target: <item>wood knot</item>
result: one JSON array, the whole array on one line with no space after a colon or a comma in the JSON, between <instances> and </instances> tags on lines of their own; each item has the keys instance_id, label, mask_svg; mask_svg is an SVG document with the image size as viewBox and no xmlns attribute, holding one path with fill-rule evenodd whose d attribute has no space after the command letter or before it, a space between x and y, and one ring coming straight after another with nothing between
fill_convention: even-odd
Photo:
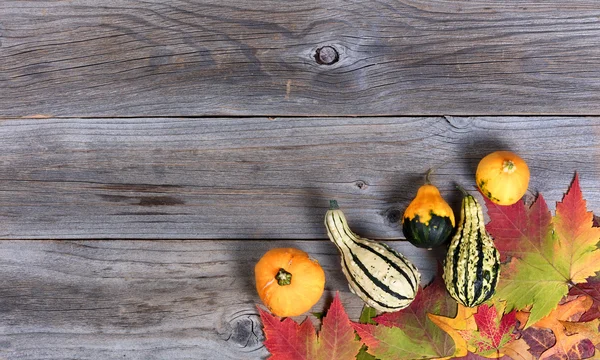
<instances>
[{"instance_id":1,"label":"wood knot","mask_svg":"<svg viewBox=\"0 0 600 360\"><path fill-rule=\"evenodd\" d=\"M330 46L325 46L317 49L314 57L317 63L321 65L333 65L339 61L339 53L334 47Z\"/></svg>"},{"instance_id":2,"label":"wood knot","mask_svg":"<svg viewBox=\"0 0 600 360\"><path fill-rule=\"evenodd\" d=\"M231 315L230 319L226 323L222 325L219 334L222 339L233 344L238 348L242 348L244 352L250 352L263 347L264 335L261 329L261 323L258 315L247 310L245 311L241 311Z\"/></svg>"},{"instance_id":3,"label":"wood knot","mask_svg":"<svg viewBox=\"0 0 600 360\"><path fill-rule=\"evenodd\" d=\"M384 212L384 216L388 225L393 226L397 226L399 221L401 220L403 214L401 210L397 208L393 207L388 209Z\"/></svg>"},{"instance_id":4,"label":"wood knot","mask_svg":"<svg viewBox=\"0 0 600 360\"><path fill-rule=\"evenodd\" d=\"M358 189L362 190L366 190L368 188L368 184L365 182L361 180L357 180L354 184Z\"/></svg>"}]
</instances>

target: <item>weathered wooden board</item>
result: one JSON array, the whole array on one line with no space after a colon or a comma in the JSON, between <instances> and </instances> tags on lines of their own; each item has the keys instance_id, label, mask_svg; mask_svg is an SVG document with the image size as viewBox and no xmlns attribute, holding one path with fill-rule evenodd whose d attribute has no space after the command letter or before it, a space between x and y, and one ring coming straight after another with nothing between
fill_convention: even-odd
<instances>
[{"instance_id":1,"label":"weathered wooden board","mask_svg":"<svg viewBox=\"0 0 600 360\"><path fill-rule=\"evenodd\" d=\"M32 1L6 0L0 1L0 117L43 116L66 117L80 116L277 115L415 115L600 114L600 8L596 0L505 1L337 0L264 1L210 0L116 0ZM321 64L338 58L333 65Z\"/></svg>"},{"instance_id":2,"label":"weathered wooden board","mask_svg":"<svg viewBox=\"0 0 600 360\"><path fill-rule=\"evenodd\" d=\"M343 303L352 319L357 321L363 302L349 292L339 264L337 249L330 241L113 241L0 241L0 355L0 359L38 360L47 359L138 359L142 360L165 359L262 359L268 354L262 345L263 336L256 308L260 302L254 287L253 268L257 260L270 248L293 246L303 249L319 260L326 273L326 292L313 311L323 311L336 292L340 291ZM393 242L391 246L406 254L421 270L427 280L433 276L435 262L432 254L405 243Z\"/></svg>"},{"instance_id":3,"label":"weathered wooden board","mask_svg":"<svg viewBox=\"0 0 600 360\"><path fill-rule=\"evenodd\" d=\"M516 150L529 164L532 172L531 193L542 192L552 208L562 197L577 170L580 174L583 191L591 211L600 212L599 154L600 119L591 117L505 117L439 118L384 117L380 118L228 118L194 119L179 118L0 120L0 237L6 239L29 238L63 239L106 238L205 239L218 238L241 239L326 239L322 220L330 199L337 199L347 214L352 227L363 236L392 239L403 237L397 221L423 181L423 175L430 167L435 169L433 180L454 208L458 210L460 194L455 188L456 183L474 190L474 173L478 161L489 152L500 149Z\"/></svg>"}]
</instances>

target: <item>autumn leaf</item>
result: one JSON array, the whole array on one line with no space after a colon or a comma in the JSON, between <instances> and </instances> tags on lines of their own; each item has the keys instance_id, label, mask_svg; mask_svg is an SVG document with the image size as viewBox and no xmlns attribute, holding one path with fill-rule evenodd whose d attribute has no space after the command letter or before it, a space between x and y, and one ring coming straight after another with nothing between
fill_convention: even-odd
<instances>
[{"instance_id":1,"label":"autumn leaf","mask_svg":"<svg viewBox=\"0 0 600 360\"><path fill-rule=\"evenodd\" d=\"M520 354L527 352L535 359L539 359L542 353L551 347L556 343L556 338L553 333L550 329L542 328L530 327L523 330L521 334L521 340L525 343L526 347L520 350L524 352Z\"/></svg>"},{"instance_id":2,"label":"autumn leaf","mask_svg":"<svg viewBox=\"0 0 600 360\"><path fill-rule=\"evenodd\" d=\"M552 218L542 195L529 209L521 202L508 207L500 206L486 201L491 221L486 227L494 238L502 259L510 261L502 266L502 275L498 285L496 296L507 301L507 310L523 309L531 305L531 312L526 327L538 321L550 313L569 290L569 285L584 282L586 278L595 275L600 269L600 251L596 246L600 239L600 228L593 228L593 214L587 211L576 174L569 190L561 202L557 203L556 215Z\"/></svg>"},{"instance_id":3,"label":"autumn leaf","mask_svg":"<svg viewBox=\"0 0 600 360\"><path fill-rule=\"evenodd\" d=\"M554 249L558 251L566 251L569 257L563 261L559 261L555 265L561 272L564 276L569 278L571 282L575 284L585 282L587 278L596 275L600 270L600 251L597 246L600 241L600 228L593 227L593 213L587 211L586 202L583 198L577 175L576 175L571 187L562 202L557 203L556 216L552 219L555 225L555 229L560 247Z\"/></svg>"},{"instance_id":4,"label":"autumn leaf","mask_svg":"<svg viewBox=\"0 0 600 360\"><path fill-rule=\"evenodd\" d=\"M264 345L272 355L271 360L282 360L286 359L295 360L308 359L314 355L316 334L314 328L310 322L305 320L300 326L290 318L287 318L282 321L277 317L273 316L259 308L260 315L264 328L265 338Z\"/></svg>"},{"instance_id":5,"label":"autumn leaf","mask_svg":"<svg viewBox=\"0 0 600 360\"><path fill-rule=\"evenodd\" d=\"M473 316L477 326L478 330L471 342L476 348L476 353L485 356L492 356L502 354L502 348L514 338L511 336L516 324L516 311L512 311L506 314L501 311L497 311L496 306L490 306L483 304L478 307L478 311Z\"/></svg>"},{"instance_id":6,"label":"autumn leaf","mask_svg":"<svg viewBox=\"0 0 600 360\"><path fill-rule=\"evenodd\" d=\"M495 246L500 252L501 258L501 262L506 262L513 257L521 258L525 257L532 252L542 252L547 236L552 232L552 216L542 195L539 195L538 199L528 209L522 201L509 206L501 206L493 203L484 197L490 222L486 226L486 230L491 234L495 241Z\"/></svg>"},{"instance_id":7,"label":"autumn leaf","mask_svg":"<svg viewBox=\"0 0 600 360\"><path fill-rule=\"evenodd\" d=\"M549 328L554 334L556 341L554 345L540 355L540 358L548 358L554 355L560 358L565 356L582 341L587 340L582 334L576 334L568 336L565 331L566 330L562 322L572 320L577 320L590 307L592 303L591 299L585 296L581 296L564 304L559 305L550 314L533 325L540 328ZM579 357L565 357L569 359L576 359Z\"/></svg>"},{"instance_id":8,"label":"autumn leaf","mask_svg":"<svg viewBox=\"0 0 600 360\"><path fill-rule=\"evenodd\" d=\"M264 328L266 338L264 344L271 354L270 360L354 360L362 344L356 338L349 319L342 305L337 293L322 323L322 327L318 337L312 324L306 320L299 325L290 318L282 320L259 308L260 315Z\"/></svg>"},{"instance_id":9,"label":"autumn leaf","mask_svg":"<svg viewBox=\"0 0 600 360\"><path fill-rule=\"evenodd\" d=\"M356 360L377 360L374 356L368 353L367 350L366 346L363 345L356 357Z\"/></svg>"},{"instance_id":10,"label":"autumn leaf","mask_svg":"<svg viewBox=\"0 0 600 360\"><path fill-rule=\"evenodd\" d=\"M369 324L376 325L376 322L372 319L377 316L377 310L367 305L364 305L363 309L360 316L359 321L362 324ZM363 344L355 360L377 360L375 357L367 352L367 346Z\"/></svg>"},{"instance_id":11,"label":"autumn leaf","mask_svg":"<svg viewBox=\"0 0 600 360\"><path fill-rule=\"evenodd\" d=\"M589 310L580 318L579 322L586 322L594 320L600 318L600 276L595 276L597 277L588 278L586 282L574 285L569 291L569 295L586 295L590 297L593 301L593 303Z\"/></svg>"},{"instance_id":12,"label":"autumn leaf","mask_svg":"<svg viewBox=\"0 0 600 360\"><path fill-rule=\"evenodd\" d=\"M600 319L596 319L588 322L561 322L565 328L565 332L570 335L578 334L587 339L598 349L600 346Z\"/></svg>"},{"instance_id":13,"label":"autumn leaf","mask_svg":"<svg viewBox=\"0 0 600 360\"><path fill-rule=\"evenodd\" d=\"M593 340L600 343L600 336L597 335L597 324L577 322L592 304L592 299L586 296L579 296L558 305L551 313L538 321L521 333L522 338L529 346L529 352L540 359L570 359L575 360L588 358L594 355L594 348L595 344Z\"/></svg>"},{"instance_id":14,"label":"autumn leaf","mask_svg":"<svg viewBox=\"0 0 600 360\"><path fill-rule=\"evenodd\" d=\"M455 356L467 356L467 352L476 354L482 357L498 359L504 355L502 349L508 343L513 340L511 335L516 324L515 311L511 312L507 314L503 314L504 307L500 304L500 311L497 310L495 305L489 306L486 304L473 308L469 308L459 304L457 314L454 318L450 318L436 315L429 315L432 321L451 336L459 350Z\"/></svg>"},{"instance_id":15,"label":"autumn leaf","mask_svg":"<svg viewBox=\"0 0 600 360\"><path fill-rule=\"evenodd\" d=\"M458 304L457 312L455 317L448 317L431 314L428 315L431 321L447 333L448 333L455 343L455 351L453 355L455 357L467 356L468 352L467 334L470 334L477 330L477 326L473 317L473 315L477 310L477 308L469 308L462 305Z\"/></svg>"},{"instance_id":16,"label":"autumn leaf","mask_svg":"<svg viewBox=\"0 0 600 360\"><path fill-rule=\"evenodd\" d=\"M465 356L456 358L452 358L452 360L487 360L488 358L470 352ZM502 360L511 360L510 357L506 356L504 356L498 359Z\"/></svg>"},{"instance_id":17,"label":"autumn leaf","mask_svg":"<svg viewBox=\"0 0 600 360\"><path fill-rule=\"evenodd\" d=\"M437 276L433 282L425 288L419 290L415 299L407 308L396 312L386 313L372 319L379 325L354 323L353 326L363 342L367 345L369 353L382 360L424 359L448 357L455 353L455 348L451 338L428 318L427 313L431 312L453 317L456 310L456 302L450 298L445 289L441 276Z\"/></svg>"},{"instance_id":18,"label":"autumn leaf","mask_svg":"<svg viewBox=\"0 0 600 360\"><path fill-rule=\"evenodd\" d=\"M359 320L360 323L365 324L371 324L375 325L377 323L373 320L377 315L377 310L367 305L365 305L361 313Z\"/></svg>"},{"instance_id":19,"label":"autumn leaf","mask_svg":"<svg viewBox=\"0 0 600 360\"><path fill-rule=\"evenodd\" d=\"M521 338L512 341L502 348L503 351L509 359L516 360L533 360L538 359L529 351L530 347L521 335ZM532 327L528 329L533 329Z\"/></svg>"}]
</instances>

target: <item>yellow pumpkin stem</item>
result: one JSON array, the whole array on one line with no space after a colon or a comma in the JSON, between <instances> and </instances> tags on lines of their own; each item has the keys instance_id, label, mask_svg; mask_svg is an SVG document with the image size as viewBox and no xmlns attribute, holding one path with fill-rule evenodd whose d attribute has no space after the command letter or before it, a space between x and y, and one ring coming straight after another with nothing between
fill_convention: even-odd
<instances>
[{"instance_id":1,"label":"yellow pumpkin stem","mask_svg":"<svg viewBox=\"0 0 600 360\"><path fill-rule=\"evenodd\" d=\"M284 269L280 268L275 278L277 281L278 285L282 286L289 285L291 284L292 274L288 272Z\"/></svg>"},{"instance_id":2,"label":"yellow pumpkin stem","mask_svg":"<svg viewBox=\"0 0 600 360\"><path fill-rule=\"evenodd\" d=\"M511 160L505 160L503 163L502 168L503 172L509 173L509 174L514 172L515 170L516 172L516 167L513 161Z\"/></svg>"}]
</instances>

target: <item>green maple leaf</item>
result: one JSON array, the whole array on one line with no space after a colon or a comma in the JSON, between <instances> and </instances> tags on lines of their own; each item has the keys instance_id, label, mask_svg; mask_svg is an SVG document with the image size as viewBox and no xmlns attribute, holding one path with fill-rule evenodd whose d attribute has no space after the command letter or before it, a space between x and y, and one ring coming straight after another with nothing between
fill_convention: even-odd
<instances>
[{"instance_id":1,"label":"green maple leaf","mask_svg":"<svg viewBox=\"0 0 600 360\"><path fill-rule=\"evenodd\" d=\"M526 326L531 325L550 313L568 292L571 285L584 282L586 278L600 271L600 251L597 247L600 237L600 228L593 228L593 214L587 211L576 174L569 190L561 202L557 203L556 214L553 218L541 194L531 208L526 208L522 201L510 206L499 206L487 201L488 213L491 219L486 228L494 238L502 259L508 261L503 267L496 294L498 298L507 300L507 312L514 309L521 310L531 305L531 314Z\"/></svg>"}]
</instances>

